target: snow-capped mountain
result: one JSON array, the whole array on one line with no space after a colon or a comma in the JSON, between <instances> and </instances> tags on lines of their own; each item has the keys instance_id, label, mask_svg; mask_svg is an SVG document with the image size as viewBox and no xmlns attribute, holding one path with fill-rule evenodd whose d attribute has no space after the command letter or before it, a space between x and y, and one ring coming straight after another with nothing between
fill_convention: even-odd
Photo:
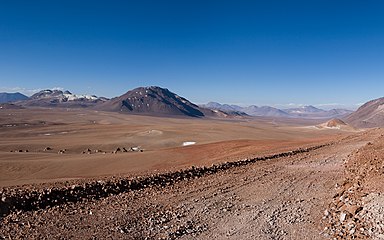
<instances>
[{"instance_id":1,"label":"snow-capped mountain","mask_svg":"<svg viewBox=\"0 0 384 240\"><path fill-rule=\"evenodd\" d=\"M109 99L102 97L98 97L94 95L87 95L73 94L68 91L54 90L46 89L48 90L43 90L33 95L27 100L18 102L20 105L27 106L53 107L57 106L58 107L85 107L92 106L106 101Z\"/></svg>"}]
</instances>

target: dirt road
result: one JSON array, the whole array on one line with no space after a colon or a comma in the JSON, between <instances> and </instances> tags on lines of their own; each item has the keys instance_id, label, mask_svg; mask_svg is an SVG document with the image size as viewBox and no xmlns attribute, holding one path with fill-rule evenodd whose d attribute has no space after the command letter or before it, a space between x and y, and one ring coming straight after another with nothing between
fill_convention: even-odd
<instances>
[{"instance_id":1,"label":"dirt road","mask_svg":"<svg viewBox=\"0 0 384 240\"><path fill-rule=\"evenodd\" d=\"M191 179L191 178L164 186L154 185L96 200L88 199L78 202L59 205L35 211L25 211L10 214L1 220L0 231L0 238L9 239L25 238L54 239L211 239L328 239L330 233L324 230L324 214L336 192L335 187L344 180L344 163L352 153L378 137L382 132L376 131L362 132L330 143L320 148L306 152L266 160L235 167Z\"/></svg>"}]
</instances>

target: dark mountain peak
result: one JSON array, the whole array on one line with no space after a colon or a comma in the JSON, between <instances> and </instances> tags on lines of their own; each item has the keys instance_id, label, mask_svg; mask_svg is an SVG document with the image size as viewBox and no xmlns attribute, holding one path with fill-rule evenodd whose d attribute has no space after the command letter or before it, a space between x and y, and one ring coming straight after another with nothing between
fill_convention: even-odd
<instances>
[{"instance_id":1,"label":"dark mountain peak","mask_svg":"<svg viewBox=\"0 0 384 240\"><path fill-rule=\"evenodd\" d=\"M109 111L130 112L138 114L155 115L185 115L195 117L201 117L205 115L200 108L186 99L181 97L165 88L163 88L156 86L151 86L149 87L139 87L129 91L121 96L114 98L100 106L100 109Z\"/></svg>"}]
</instances>

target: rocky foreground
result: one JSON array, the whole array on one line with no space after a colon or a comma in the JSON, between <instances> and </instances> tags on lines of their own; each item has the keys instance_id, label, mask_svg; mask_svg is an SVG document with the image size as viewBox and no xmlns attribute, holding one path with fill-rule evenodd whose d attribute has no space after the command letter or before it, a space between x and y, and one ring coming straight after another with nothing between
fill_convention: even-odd
<instances>
[{"instance_id":1,"label":"rocky foreground","mask_svg":"<svg viewBox=\"0 0 384 240\"><path fill-rule=\"evenodd\" d=\"M0 239L184 239L277 239L382 238L384 207L383 188L380 184L384 171L383 159L384 155L384 131L375 129L322 145L306 147L283 153L206 167L196 167L180 171L131 179L125 178L115 178L18 187L1 189L0 222Z\"/></svg>"}]
</instances>

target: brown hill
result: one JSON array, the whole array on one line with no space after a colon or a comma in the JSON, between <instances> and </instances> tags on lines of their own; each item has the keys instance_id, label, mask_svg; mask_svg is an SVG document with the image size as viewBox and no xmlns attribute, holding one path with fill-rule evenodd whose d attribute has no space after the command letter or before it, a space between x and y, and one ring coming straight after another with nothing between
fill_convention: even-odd
<instances>
[{"instance_id":1,"label":"brown hill","mask_svg":"<svg viewBox=\"0 0 384 240\"><path fill-rule=\"evenodd\" d=\"M112 99L96 107L97 109L107 111L123 112L147 115L174 115L196 117L202 117L208 114L208 115L213 111L201 108L198 106L172 92L167 89L155 86L149 87L139 87L129 91L121 96Z\"/></svg>"},{"instance_id":2,"label":"brown hill","mask_svg":"<svg viewBox=\"0 0 384 240\"><path fill-rule=\"evenodd\" d=\"M355 127L364 128L383 127L384 125L384 98L380 98L368 102L363 105L355 112L351 114L345 118L345 121Z\"/></svg>"},{"instance_id":3,"label":"brown hill","mask_svg":"<svg viewBox=\"0 0 384 240\"><path fill-rule=\"evenodd\" d=\"M327 122L326 121L326 126L329 127L337 127L346 126L347 124L343 121L340 119L334 118L336 119L332 119Z\"/></svg>"},{"instance_id":4,"label":"brown hill","mask_svg":"<svg viewBox=\"0 0 384 240\"><path fill-rule=\"evenodd\" d=\"M320 129L329 129L347 131L356 131L356 129L343 121L341 119L335 118L334 118L322 124L317 125L316 127Z\"/></svg>"}]
</instances>

